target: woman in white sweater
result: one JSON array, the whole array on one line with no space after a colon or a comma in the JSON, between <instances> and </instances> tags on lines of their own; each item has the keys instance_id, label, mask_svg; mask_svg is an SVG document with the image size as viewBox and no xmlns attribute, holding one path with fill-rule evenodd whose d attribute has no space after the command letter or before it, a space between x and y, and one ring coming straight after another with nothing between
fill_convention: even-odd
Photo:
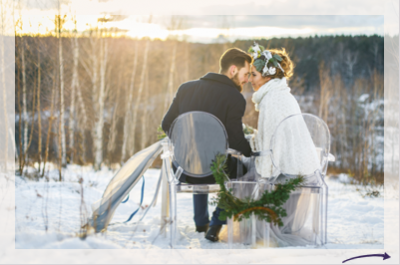
<instances>
[{"instance_id":1,"label":"woman in white sweater","mask_svg":"<svg viewBox=\"0 0 400 265\"><path fill-rule=\"evenodd\" d=\"M290 115L301 113L300 108L295 98L290 92L287 81L293 74L293 64L285 50L267 50L255 43L249 50L254 59L251 71L250 81L255 91L252 99L255 104L255 109L259 112L258 127L254 137L249 141L254 152L270 150L270 140L280 122ZM274 147L274 161L284 173L292 175L309 175L319 167L319 163L315 148L305 123L302 118L294 118L284 130L279 132L279 146ZM271 246L285 247L312 244L312 232L302 230L309 212L318 211L318 206L313 198L296 190L291 194L289 199L283 206L288 215L282 218L283 226L270 225L270 234ZM277 181L284 181L285 175L278 176L280 172L273 166L271 158L267 155L256 158L256 169L262 178L278 177ZM236 196L245 197L253 193L251 186L245 186L237 190ZM241 180L255 180L259 177L251 169L245 176ZM257 221L257 239L264 234L264 224ZM221 238L227 237L227 229L221 233ZM234 238L239 242L239 233L233 234ZM235 223L238 232L239 223ZM316 218L313 223L319 224ZM296 233L301 230L301 234Z\"/></svg>"},{"instance_id":2,"label":"woman in white sweater","mask_svg":"<svg viewBox=\"0 0 400 265\"><path fill-rule=\"evenodd\" d=\"M263 151L270 150L270 142L275 130L282 120L291 115L302 113L295 98L290 92L287 81L293 74L294 66L289 56L284 49L280 50L275 49L267 50L255 43L249 50L254 59L251 71L250 81L255 92L252 97L256 111L259 111L258 127L255 135L250 141L253 151ZM311 175L319 166L319 162L315 147L303 118L293 118L287 127L279 133L280 140L278 146L274 147L274 162L280 169L274 168L270 155L258 157L256 161L256 171L264 178L279 177L276 181L284 181L288 175L300 175L307 176L306 181L314 181L315 177ZM311 244L310 237L311 231L302 230L309 212L318 210L312 202L315 198L295 190L283 207L287 210L287 216L282 218L283 227L271 226L270 234L272 246L294 246ZM257 228L260 235L264 229L260 223ZM278 175L285 172L287 175ZM313 223L318 223L316 218ZM301 230L301 234L296 233Z\"/></svg>"},{"instance_id":3,"label":"woman in white sweater","mask_svg":"<svg viewBox=\"0 0 400 265\"><path fill-rule=\"evenodd\" d=\"M249 50L254 59L249 80L255 92L252 99L259 114L257 133L251 142L253 151L261 151L270 149L270 140L276 128L282 120L291 115L301 113L300 108L295 98L290 92L287 82L292 75L294 66L289 56L284 49L280 50L276 49L266 50L261 46L255 43ZM298 119L294 119L293 130L285 131L285 135L280 135L281 139L285 139L280 147L276 149L277 153L274 153L274 160L280 167L285 169L285 173L302 174L309 174L318 168L319 163L314 146L308 132L306 125ZM269 178L277 173L274 169L270 155L256 158L256 168L258 173L264 178Z\"/></svg>"}]
</instances>

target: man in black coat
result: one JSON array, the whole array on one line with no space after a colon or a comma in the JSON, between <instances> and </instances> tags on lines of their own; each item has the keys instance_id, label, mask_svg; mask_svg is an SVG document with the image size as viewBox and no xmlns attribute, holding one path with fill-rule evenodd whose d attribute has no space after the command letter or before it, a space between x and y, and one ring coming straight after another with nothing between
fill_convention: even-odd
<instances>
[{"instance_id":1,"label":"man in black coat","mask_svg":"<svg viewBox=\"0 0 400 265\"><path fill-rule=\"evenodd\" d=\"M168 134L173 121L181 114L192 111L202 111L210 113L217 117L225 126L228 136L230 148L240 151L245 156L250 156L251 150L249 143L245 138L242 127L242 120L246 107L246 101L241 93L242 87L248 80L252 58L249 54L237 48L233 48L226 51L220 58L220 73L209 73L197 80L185 83L180 86L171 105L162 122L162 129ZM196 231L205 233L210 225L206 238L212 241L217 241L219 232L224 222L217 219L221 210L218 206L212 216L211 222L209 222L208 209L208 194L193 194L194 210L194 219L196 226ZM201 179L194 178L183 174L179 181L195 184L205 183L209 184L216 182L212 175ZM236 178L237 162L234 158L228 156L227 163L227 173L230 178ZM176 165L173 165L175 171Z\"/></svg>"}]
</instances>

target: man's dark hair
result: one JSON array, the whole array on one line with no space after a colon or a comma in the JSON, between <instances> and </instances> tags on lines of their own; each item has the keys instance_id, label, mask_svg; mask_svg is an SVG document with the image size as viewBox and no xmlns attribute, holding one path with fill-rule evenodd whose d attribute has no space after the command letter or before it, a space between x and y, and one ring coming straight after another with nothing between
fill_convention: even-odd
<instances>
[{"instance_id":1,"label":"man's dark hair","mask_svg":"<svg viewBox=\"0 0 400 265\"><path fill-rule=\"evenodd\" d=\"M249 54L242 50L237 48L232 48L225 51L220 58L219 67L220 65L220 73L226 73L231 65L235 65L236 66L240 69L245 66L245 61L247 61L250 65L253 61L253 59Z\"/></svg>"}]
</instances>

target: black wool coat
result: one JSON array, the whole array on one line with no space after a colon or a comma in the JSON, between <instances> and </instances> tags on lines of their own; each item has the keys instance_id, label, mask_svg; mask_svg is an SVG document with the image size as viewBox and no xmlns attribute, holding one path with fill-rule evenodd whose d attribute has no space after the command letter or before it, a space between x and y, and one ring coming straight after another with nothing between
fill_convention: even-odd
<instances>
[{"instance_id":1,"label":"black wool coat","mask_svg":"<svg viewBox=\"0 0 400 265\"><path fill-rule=\"evenodd\" d=\"M251 148L244 136L242 125L242 120L246 107L246 102L243 96L234 82L224 75L213 73L209 73L197 80L186 82L180 86L171 105L162 122L162 129L168 134L170 128L174 120L181 114L192 111L202 111L210 113L217 117L221 121L225 127L228 135L229 147L239 151L246 156L250 156L251 152ZM182 176L181 180L185 180L189 183L216 183L212 176L203 179L199 182L198 179L187 176ZM228 172L231 178L236 178L236 164L231 157L227 162Z\"/></svg>"}]
</instances>

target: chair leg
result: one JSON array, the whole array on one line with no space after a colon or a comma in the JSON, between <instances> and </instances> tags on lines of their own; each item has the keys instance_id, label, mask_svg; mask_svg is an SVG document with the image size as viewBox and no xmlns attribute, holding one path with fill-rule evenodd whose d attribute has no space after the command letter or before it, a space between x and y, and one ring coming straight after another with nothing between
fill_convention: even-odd
<instances>
[{"instance_id":1,"label":"chair leg","mask_svg":"<svg viewBox=\"0 0 400 265\"><path fill-rule=\"evenodd\" d=\"M168 173L166 165L167 161L166 163L165 159L163 160L162 171L162 184L161 190L162 188L161 201L161 228L160 233L164 236L162 237L167 237L166 229L169 224L169 217L170 219L169 211L170 201L169 190Z\"/></svg>"},{"instance_id":2,"label":"chair leg","mask_svg":"<svg viewBox=\"0 0 400 265\"><path fill-rule=\"evenodd\" d=\"M174 247L176 244L176 232L177 228L176 219L177 221L176 215L177 211L176 210L176 186L174 182L170 183L170 208L170 220L169 225L170 223L170 242L171 248L175 248Z\"/></svg>"},{"instance_id":3,"label":"chair leg","mask_svg":"<svg viewBox=\"0 0 400 265\"><path fill-rule=\"evenodd\" d=\"M264 235L263 233L264 241L264 247L269 247L270 245L270 223L265 221L263 221L263 227L264 227L263 231Z\"/></svg>"},{"instance_id":4,"label":"chair leg","mask_svg":"<svg viewBox=\"0 0 400 265\"><path fill-rule=\"evenodd\" d=\"M233 231L234 233L233 224L234 226L233 218L227 218L227 222L228 236L228 245L229 249L232 249L233 247Z\"/></svg>"},{"instance_id":5,"label":"chair leg","mask_svg":"<svg viewBox=\"0 0 400 265\"><path fill-rule=\"evenodd\" d=\"M256 234L257 236L256 218L254 212L253 212L251 216L251 243L253 248L256 248Z\"/></svg>"},{"instance_id":6,"label":"chair leg","mask_svg":"<svg viewBox=\"0 0 400 265\"><path fill-rule=\"evenodd\" d=\"M176 245L177 227L177 184L179 184L178 180L182 174L183 170L180 166L176 172L175 177L174 175L174 180L170 181L170 243L172 249Z\"/></svg>"}]
</instances>

